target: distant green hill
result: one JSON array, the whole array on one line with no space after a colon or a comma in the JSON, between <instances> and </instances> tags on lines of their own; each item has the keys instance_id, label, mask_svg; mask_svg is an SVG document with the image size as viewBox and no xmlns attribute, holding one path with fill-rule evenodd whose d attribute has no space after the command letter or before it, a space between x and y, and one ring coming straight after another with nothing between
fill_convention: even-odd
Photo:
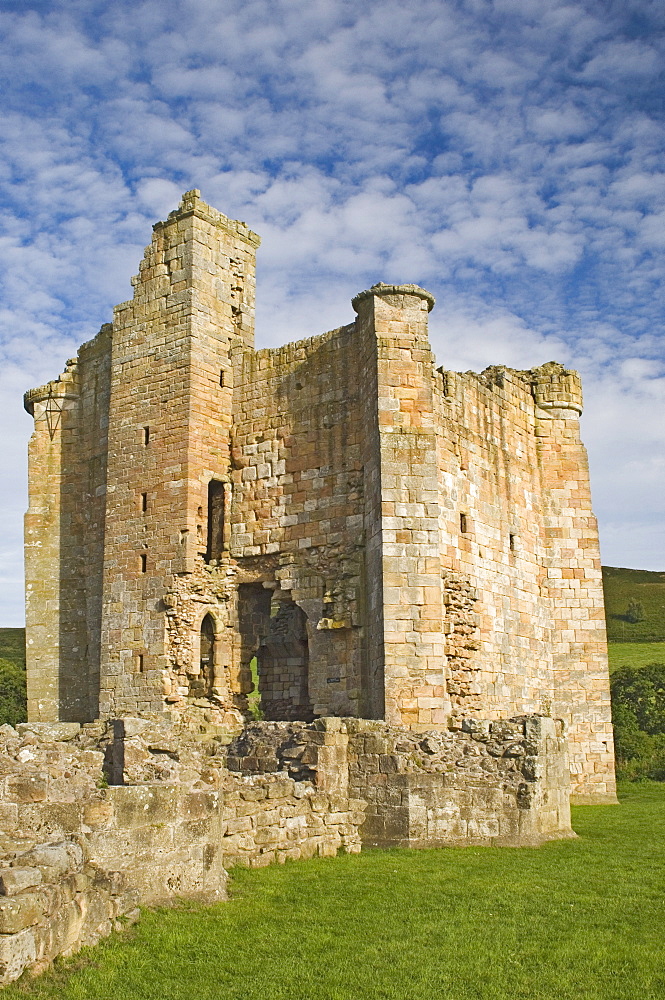
<instances>
[{"instance_id":1,"label":"distant green hill","mask_svg":"<svg viewBox=\"0 0 665 1000\"><path fill-rule=\"evenodd\" d=\"M605 598L608 638L609 642L665 642L665 573L614 567L603 567L603 583Z\"/></svg>"},{"instance_id":2,"label":"distant green hill","mask_svg":"<svg viewBox=\"0 0 665 1000\"><path fill-rule=\"evenodd\" d=\"M0 628L0 724L9 723L13 725L26 720L25 642L25 630L21 628Z\"/></svg>"},{"instance_id":3,"label":"distant green hill","mask_svg":"<svg viewBox=\"0 0 665 1000\"><path fill-rule=\"evenodd\" d=\"M18 666L25 668L25 628L0 628L0 659L8 660Z\"/></svg>"}]
</instances>

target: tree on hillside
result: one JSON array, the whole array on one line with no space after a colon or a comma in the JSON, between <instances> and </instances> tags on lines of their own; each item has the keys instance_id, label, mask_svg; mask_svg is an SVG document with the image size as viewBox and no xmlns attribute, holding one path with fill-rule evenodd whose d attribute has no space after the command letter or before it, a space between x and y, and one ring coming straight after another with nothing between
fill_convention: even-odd
<instances>
[{"instance_id":1,"label":"tree on hillside","mask_svg":"<svg viewBox=\"0 0 665 1000\"><path fill-rule=\"evenodd\" d=\"M645 616L643 604L639 601L635 600L631 600L626 611L625 618L629 623L635 624L645 619Z\"/></svg>"}]
</instances>

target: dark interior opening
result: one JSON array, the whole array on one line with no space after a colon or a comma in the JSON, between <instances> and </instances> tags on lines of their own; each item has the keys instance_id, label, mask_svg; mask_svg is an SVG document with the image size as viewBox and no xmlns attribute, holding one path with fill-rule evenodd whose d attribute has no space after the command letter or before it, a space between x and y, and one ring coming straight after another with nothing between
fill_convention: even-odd
<instances>
[{"instance_id":1,"label":"dark interior opening","mask_svg":"<svg viewBox=\"0 0 665 1000\"><path fill-rule=\"evenodd\" d=\"M224 517L225 513L224 490L224 483L216 480L211 480L208 485L208 514L206 560L209 564L213 560L221 560L224 546Z\"/></svg>"},{"instance_id":2,"label":"dark interior opening","mask_svg":"<svg viewBox=\"0 0 665 1000\"><path fill-rule=\"evenodd\" d=\"M241 585L239 592L239 621L242 639L242 663L250 671L256 688L249 699L250 712L255 715L259 709L263 719L275 721L312 721L313 715L308 689L309 671L309 654L305 612L295 603L287 592L277 590L272 592L259 585Z\"/></svg>"},{"instance_id":3,"label":"dark interior opening","mask_svg":"<svg viewBox=\"0 0 665 1000\"><path fill-rule=\"evenodd\" d=\"M200 653L199 674L190 677L190 695L197 697L210 697L213 689L215 669L214 655L215 637L215 624L211 615L207 614L202 621L200 633Z\"/></svg>"}]
</instances>

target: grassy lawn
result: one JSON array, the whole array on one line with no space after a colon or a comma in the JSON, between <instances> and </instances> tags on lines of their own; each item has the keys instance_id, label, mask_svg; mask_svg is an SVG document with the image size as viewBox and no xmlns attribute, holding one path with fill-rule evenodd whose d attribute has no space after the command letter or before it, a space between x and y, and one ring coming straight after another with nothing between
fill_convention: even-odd
<instances>
[{"instance_id":1,"label":"grassy lawn","mask_svg":"<svg viewBox=\"0 0 665 1000\"><path fill-rule=\"evenodd\" d=\"M665 996L663 883L665 852L665 786L647 783L623 787L622 807L576 807L573 820L580 839L549 844L539 849L479 848L432 851L377 851L234 873L232 902L200 910L174 910L145 913L136 928L65 964L42 978L7 988L2 1000L28 996L66 1000L376 1000L613 1000L620 998L651 1000Z\"/></svg>"},{"instance_id":2,"label":"grassy lawn","mask_svg":"<svg viewBox=\"0 0 665 1000\"><path fill-rule=\"evenodd\" d=\"M654 663L665 663L665 642L656 642L648 643L612 642L608 644L609 664L611 673L620 667L626 666L635 667L642 667Z\"/></svg>"}]
</instances>

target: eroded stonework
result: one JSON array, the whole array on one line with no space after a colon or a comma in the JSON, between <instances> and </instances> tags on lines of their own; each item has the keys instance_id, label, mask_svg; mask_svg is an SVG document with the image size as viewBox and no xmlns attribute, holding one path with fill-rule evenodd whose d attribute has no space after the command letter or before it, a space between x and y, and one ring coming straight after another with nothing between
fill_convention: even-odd
<instances>
[{"instance_id":1,"label":"eroded stonework","mask_svg":"<svg viewBox=\"0 0 665 1000\"><path fill-rule=\"evenodd\" d=\"M375 285L352 300L357 319L332 331L275 349L253 349L255 233L208 207L193 190L155 231L134 283L134 294L55 380L25 395L36 425L30 446L30 505L26 518L28 696L30 720L82 722L157 713L195 729L239 731L253 708L254 674L266 719L309 722L324 715L375 719L415 732L461 730L465 717L503 718L534 714L553 718L568 738L573 793L601 801L614 799L613 752L600 564L585 452L579 436L581 389L578 374L552 362L526 372L495 366L480 374L437 370L426 330L434 298L416 285Z\"/></svg>"},{"instance_id":2,"label":"eroded stonework","mask_svg":"<svg viewBox=\"0 0 665 1000\"><path fill-rule=\"evenodd\" d=\"M161 715L83 724L63 722L0 727L0 986L17 978L26 969L41 971L57 956L70 954L138 918L140 905L165 904L180 896L209 902L226 898L227 871L237 864L256 867L302 858L359 852L362 846L539 845L551 839L571 837L566 739L552 719L538 717L466 722L462 731L418 733L371 720L331 718L305 722L257 722L234 738L198 733Z\"/></svg>"}]
</instances>

